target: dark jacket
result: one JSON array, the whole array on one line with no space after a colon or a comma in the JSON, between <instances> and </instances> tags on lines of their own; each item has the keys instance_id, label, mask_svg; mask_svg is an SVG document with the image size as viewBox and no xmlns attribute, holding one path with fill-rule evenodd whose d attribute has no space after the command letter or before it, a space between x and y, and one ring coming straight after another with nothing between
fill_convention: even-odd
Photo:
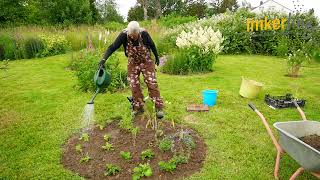
<instances>
[{"instance_id":1,"label":"dark jacket","mask_svg":"<svg viewBox=\"0 0 320 180\"><path fill-rule=\"evenodd\" d=\"M106 60L111 56L113 52L115 52L122 44L123 46L125 51L125 55L127 56L126 49L127 49L128 41L127 33L128 32L124 31L120 33L116 39L108 48L104 54L103 59ZM141 34L141 36L143 40L143 44L150 50L152 50L153 53L157 61L158 59L158 53L155 45L152 39L147 31L142 31ZM139 45L139 40L137 40L133 42L134 47Z\"/></svg>"}]
</instances>

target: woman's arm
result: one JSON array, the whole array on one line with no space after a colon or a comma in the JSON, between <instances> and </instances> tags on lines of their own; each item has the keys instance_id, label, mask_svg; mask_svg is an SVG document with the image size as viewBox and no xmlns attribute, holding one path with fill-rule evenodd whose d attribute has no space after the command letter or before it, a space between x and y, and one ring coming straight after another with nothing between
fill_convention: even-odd
<instances>
[{"instance_id":1,"label":"woman's arm","mask_svg":"<svg viewBox=\"0 0 320 180\"><path fill-rule=\"evenodd\" d=\"M108 48L104 54L103 58L102 60L106 61L112 54L113 53L121 46L127 37L127 35L123 32L121 32L116 39Z\"/></svg>"}]
</instances>

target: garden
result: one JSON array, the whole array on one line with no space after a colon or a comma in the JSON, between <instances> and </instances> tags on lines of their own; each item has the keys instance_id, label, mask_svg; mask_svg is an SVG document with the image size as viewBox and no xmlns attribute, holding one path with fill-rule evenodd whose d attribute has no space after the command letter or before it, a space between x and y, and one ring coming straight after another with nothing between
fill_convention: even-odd
<instances>
[{"instance_id":1,"label":"garden","mask_svg":"<svg viewBox=\"0 0 320 180\"><path fill-rule=\"evenodd\" d=\"M154 40L160 55L160 63L156 72L160 91L165 103L165 119L157 119L152 101L145 97L145 114L135 117L131 113L131 103L126 99L132 95L127 80L127 60L121 48L108 59L105 68L112 78L109 86L101 89L89 109L87 103L98 88L93 79L98 67L98 63L104 52L126 25L125 23L115 22L104 24L59 27L47 26L32 26L8 27L0 29L0 115L0 179L182 179L274 179L273 173L278 149L274 148L272 142L258 116L248 108L248 103L253 103L265 116L269 125L278 122L296 121L302 119L295 108L271 109L265 101L266 95L280 96L291 93L295 98L305 100L302 108L308 120L319 121L320 117L320 41L319 20L311 11L290 15L274 12L256 14L244 8L217 14L203 18L173 14L161 17L156 20L147 20L139 21L140 25L146 29ZM291 29L256 31L249 32L247 20L253 18L262 19L266 17L272 19L291 18ZM279 179L289 179L301 165L291 157L289 153L282 156L279 174ZM203 105L203 90L217 90L216 103L203 112L191 112L186 109L191 105ZM239 91L244 79L254 80L263 86L253 97L247 98ZM313 175L306 171L296 179L316 179ZM310 26L299 26L296 21L302 21ZM146 84L142 83L143 93L147 94ZM278 140L276 129L271 128ZM319 151L319 147L313 147Z\"/></svg>"}]
</instances>

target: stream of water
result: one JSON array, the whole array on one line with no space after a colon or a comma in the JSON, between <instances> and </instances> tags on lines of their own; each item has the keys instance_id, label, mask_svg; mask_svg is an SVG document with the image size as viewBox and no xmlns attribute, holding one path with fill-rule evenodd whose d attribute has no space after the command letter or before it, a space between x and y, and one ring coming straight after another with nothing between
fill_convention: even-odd
<instances>
[{"instance_id":1,"label":"stream of water","mask_svg":"<svg viewBox=\"0 0 320 180\"><path fill-rule=\"evenodd\" d=\"M88 131L93 123L94 121L94 105L93 103L91 104L86 104L86 106L84 108L82 116L82 126L84 131Z\"/></svg>"}]
</instances>

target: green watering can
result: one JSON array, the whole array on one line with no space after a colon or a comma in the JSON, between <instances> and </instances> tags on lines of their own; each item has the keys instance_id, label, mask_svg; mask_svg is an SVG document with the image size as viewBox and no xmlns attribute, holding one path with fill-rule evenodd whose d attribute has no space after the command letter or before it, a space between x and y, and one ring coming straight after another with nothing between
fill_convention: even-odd
<instances>
[{"instance_id":1,"label":"green watering can","mask_svg":"<svg viewBox=\"0 0 320 180\"><path fill-rule=\"evenodd\" d=\"M97 88L96 92L95 93L91 99L87 104L93 104L94 102L95 97L96 97L100 90L102 90L108 87L111 83L111 77L110 73L105 70L105 68L101 67L99 67L99 68L96 72L94 76L94 82Z\"/></svg>"}]
</instances>

